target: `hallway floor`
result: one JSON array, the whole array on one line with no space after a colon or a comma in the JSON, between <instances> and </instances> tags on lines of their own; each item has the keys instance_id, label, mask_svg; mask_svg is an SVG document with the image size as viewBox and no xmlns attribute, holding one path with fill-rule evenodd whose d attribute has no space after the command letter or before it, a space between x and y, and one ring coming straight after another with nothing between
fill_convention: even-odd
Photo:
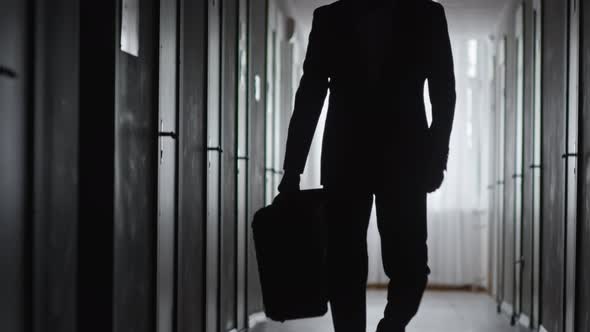
<instances>
[{"instance_id":1,"label":"hallway floor","mask_svg":"<svg viewBox=\"0 0 590 332\"><path fill-rule=\"evenodd\" d=\"M506 316L497 315L495 303L486 294L462 292L428 292L425 296L420 311L406 332L519 332L519 328L511 327ZM331 316L327 316L322 318L297 321L284 324L269 322L257 325L251 332L332 332ZM374 332L385 304L386 293L382 291L369 291L367 300L368 304L368 312L367 332Z\"/></svg>"}]
</instances>

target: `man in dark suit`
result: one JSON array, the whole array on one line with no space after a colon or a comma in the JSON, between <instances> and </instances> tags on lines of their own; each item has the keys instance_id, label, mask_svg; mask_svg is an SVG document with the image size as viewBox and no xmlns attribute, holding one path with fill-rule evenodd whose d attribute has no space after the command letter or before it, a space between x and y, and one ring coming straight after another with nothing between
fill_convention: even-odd
<instances>
[{"instance_id":1,"label":"man in dark suit","mask_svg":"<svg viewBox=\"0 0 590 332\"><path fill-rule=\"evenodd\" d=\"M336 332L361 332L366 330L367 230L374 196L376 200L379 233L382 240L382 253L384 269L390 280L387 306L377 332L402 332L417 312L426 286L429 269L427 264L426 195L438 189L443 182L456 99L453 61L445 13L441 5L429 0L342 0L315 10L304 69L289 129L284 168L285 173L279 188L281 193L297 191L323 104L329 88L329 105L323 140L321 180L328 194L329 234L328 242L329 296ZM428 127L423 96L425 80L428 80L433 117L432 125Z\"/></svg>"}]
</instances>

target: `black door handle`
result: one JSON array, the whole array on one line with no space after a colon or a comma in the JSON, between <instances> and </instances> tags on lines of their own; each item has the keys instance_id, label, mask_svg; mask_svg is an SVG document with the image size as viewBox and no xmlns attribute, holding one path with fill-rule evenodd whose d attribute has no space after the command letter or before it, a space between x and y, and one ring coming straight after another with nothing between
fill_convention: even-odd
<instances>
[{"instance_id":1,"label":"black door handle","mask_svg":"<svg viewBox=\"0 0 590 332\"><path fill-rule=\"evenodd\" d=\"M566 159L567 158L572 158L577 157L580 155L577 153L567 153L562 155L562 158Z\"/></svg>"},{"instance_id":2,"label":"black door handle","mask_svg":"<svg viewBox=\"0 0 590 332\"><path fill-rule=\"evenodd\" d=\"M265 171L276 175L281 175L285 172L271 168L265 168Z\"/></svg>"},{"instance_id":3,"label":"black door handle","mask_svg":"<svg viewBox=\"0 0 590 332\"><path fill-rule=\"evenodd\" d=\"M220 147L209 147L208 146L207 151L215 151L221 153L223 153L223 149Z\"/></svg>"},{"instance_id":4,"label":"black door handle","mask_svg":"<svg viewBox=\"0 0 590 332\"><path fill-rule=\"evenodd\" d=\"M174 139L178 138L177 137L177 134L174 132L159 132L158 135L160 137L168 137Z\"/></svg>"},{"instance_id":5,"label":"black door handle","mask_svg":"<svg viewBox=\"0 0 590 332\"><path fill-rule=\"evenodd\" d=\"M530 168L533 169L542 169L542 165L532 164L534 165L530 165Z\"/></svg>"},{"instance_id":6,"label":"black door handle","mask_svg":"<svg viewBox=\"0 0 590 332\"><path fill-rule=\"evenodd\" d=\"M16 72L13 70L3 66L0 66L0 76L5 76L11 78L16 78L17 76Z\"/></svg>"}]
</instances>

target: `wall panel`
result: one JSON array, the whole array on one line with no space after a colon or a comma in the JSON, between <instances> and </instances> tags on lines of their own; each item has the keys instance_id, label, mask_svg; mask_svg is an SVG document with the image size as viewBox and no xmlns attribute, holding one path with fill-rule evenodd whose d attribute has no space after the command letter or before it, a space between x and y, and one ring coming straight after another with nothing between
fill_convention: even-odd
<instances>
[{"instance_id":1,"label":"wall panel","mask_svg":"<svg viewBox=\"0 0 590 332\"><path fill-rule=\"evenodd\" d=\"M78 0L57 0L50 3L40 0L35 2L35 35L34 158L34 189L33 225L34 229L33 262L33 330L37 332L48 331L76 332L77 298L79 188L80 145L79 141L80 103L80 6Z\"/></svg>"},{"instance_id":2,"label":"wall panel","mask_svg":"<svg viewBox=\"0 0 590 332\"><path fill-rule=\"evenodd\" d=\"M31 115L30 110L30 78L32 66L29 62L31 51L29 47L29 25L30 9L27 1L9 0L0 4L0 42L3 46L0 50L0 157L0 220L0 253L0 295L0 330L20 332L24 331L28 317L28 270L30 261L28 254L29 243L27 234L30 208L28 199L29 191L29 152Z\"/></svg>"}]
</instances>

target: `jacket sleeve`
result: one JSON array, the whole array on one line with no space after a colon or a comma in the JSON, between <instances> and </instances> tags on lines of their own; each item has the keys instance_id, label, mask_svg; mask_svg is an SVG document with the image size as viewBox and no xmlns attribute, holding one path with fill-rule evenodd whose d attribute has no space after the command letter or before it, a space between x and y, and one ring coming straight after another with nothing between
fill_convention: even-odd
<instances>
[{"instance_id":1,"label":"jacket sleeve","mask_svg":"<svg viewBox=\"0 0 590 332\"><path fill-rule=\"evenodd\" d=\"M439 4L435 4L431 36L432 36L428 76L430 98L432 105L432 124L430 130L430 135L432 139L432 147L436 160L434 162L440 163L439 166L446 170L450 139L452 129L455 110L456 99L455 82L453 58L447 22L443 7Z\"/></svg>"},{"instance_id":2,"label":"jacket sleeve","mask_svg":"<svg viewBox=\"0 0 590 332\"><path fill-rule=\"evenodd\" d=\"M287 141L284 165L285 172L290 173L302 174L304 170L306 162L312 141L327 93L329 81L328 72L325 60L326 56L325 51L322 46L325 42L324 32L318 9L314 13L311 32L306 56L303 67L304 72L297 92L295 98L295 104L289 127Z\"/></svg>"}]
</instances>

